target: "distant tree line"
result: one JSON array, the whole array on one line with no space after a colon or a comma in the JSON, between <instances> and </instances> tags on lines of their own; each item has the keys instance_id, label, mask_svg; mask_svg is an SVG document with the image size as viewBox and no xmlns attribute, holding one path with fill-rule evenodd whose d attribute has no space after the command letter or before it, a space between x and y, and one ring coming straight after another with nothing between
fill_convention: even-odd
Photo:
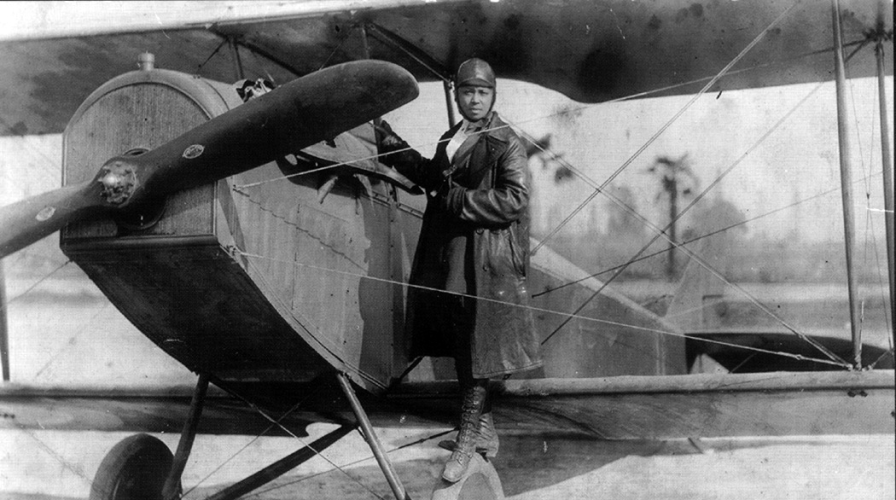
<instances>
[{"instance_id":1,"label":"distant tree line","mask_svg":"<svg viewBox=\"0 0 896 500\"><path fill-rule=\"evenodd\" d=\"M718 192L707 195L680 218L681 210L690 204L700 185L700 180L691 168L687 154L676 156L660 156L644 171L657 179L657 195L652 199L639 198L632 189L624 184L610 186L612 198L603 196L599 209L605 223L577 233L561 232L552 237L549 246L574 263L601 279L607 279L622 266L626 267L617 279L622 280L646 279L676 281L690 261L687 252L674 248L670 240L700 253L702 240L712 238L714 255L703 255L726 279L736 282L782 283L788 282L845 283L846 277L843 241L816 242L802 240L793 235L776 238L761 232L750 233L744 212ZM642 252L643 247L653 240L656 233L635 215L652 204L651 210L667 214L664 220L656 225L661 229L665 227L666 238L660 237ZM859 264L858 274L860 282L875 283L880 280L880 271L875 258ZM565 182L568 177L565 167L559 166L555 182ZM885 255L885 248L877 241L879 248L871 249L870 255ZM535 227L533 234L538 238L544 237ZM640 252L642 257L635 261L630 260Z\"/></svg>"}]
</instances>

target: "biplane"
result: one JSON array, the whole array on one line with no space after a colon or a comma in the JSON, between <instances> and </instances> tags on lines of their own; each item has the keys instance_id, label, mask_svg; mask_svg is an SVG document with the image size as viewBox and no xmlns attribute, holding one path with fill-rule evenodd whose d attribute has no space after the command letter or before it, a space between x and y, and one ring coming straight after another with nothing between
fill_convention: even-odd
<instances>
[{"instance_id":1,"label":"biplane","mask_svg":"<svg viewBox=\"0 0 896 500\"><path fill-rule=\"evenodd\" d=\"M91 499L179 498L183 471L205 411L230 430L239 428L249 407L289 434L290 421L340 423L335 431L212 496L217 500L236 498L274 479L360 427L397 499L407 496L371 424L392 425L408 414L430 422L450 422L457 402L452 366L444 360L409 359L404 331L404 299L424 202L411 182L378 162L376 123L418 97L418 82L443 84L449 124L453 122L451 70L471 55L489 60L501 78L531 82L583 103L715 94L763 87L835 81L844 106L847 60L850 78L879 77L882 90L892 63L892 3L864 1L564 1L372 1L136 4L121 18L110 4L102 17L77 16L81 5L5 4L0 66L2 124L5 136L62 133L62 187L0 208L0 255L7 258L58 230L60 248L146 338L199 377L188 404L168 391L131 395L86 388L56 390L7 383L0 390L1 423L22 429L44 425L31 415L49 400L69 416L60 425L76 429L101 429L99 414L118 410L124 427L182 432L176 451L145 433L126 439L111 449L95 478ZM849 271L849 341L806 334L729 280L693 247L674 238L674 214L668 226L653 224L608 190L615 176L598 180L554 154L551 158L592 191L580 207L603 195L651 231L651 238L689 256L689 269L664 315L608 287L628 264L605 276L577 265L551 247L554 230L533 238L528 277L546 365L534 374L493 382L498 430L570 433L604 439L877 433L894 433L893 349L866 344L861 337L855 273ZM706 282L714 280L740 294L774 320L774 328L761 334L717 330ZM452 493L458 498L501 496L486 460ZM847 261L853 256L848 130L840 136ZM274 81L276 88L249 99L233 81ZM889 295L893 288L892 197L886 205ZM711 359L731 374L698 373L697 359ZM892 160L883 152L884 192L892 194ZM549 154L546 144L519 130L536 154ZM881 112L882 148L889 150L888 112ZM735 370L757 355L763 360L744 373ZM651 142L672 123L658 120ZM624 170L643 152L642 147L617 169ZM4 371L10 366L4 330ZM892 305L885 322L892 333ZM630 259L644 257L648 243Z\"/></svg>"}]
</instances>

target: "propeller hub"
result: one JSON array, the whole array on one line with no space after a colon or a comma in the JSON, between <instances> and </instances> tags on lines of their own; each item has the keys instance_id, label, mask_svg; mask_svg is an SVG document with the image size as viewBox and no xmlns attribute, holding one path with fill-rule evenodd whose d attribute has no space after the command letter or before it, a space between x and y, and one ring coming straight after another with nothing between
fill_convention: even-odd
<instances>
[{"instance_id":1,"label":"propeller hub","mask_svg":"<svg viewBox=\"0 0 896 500\"><path fill-rule=\"evenodd\" d=\"M112 160L103 166L99 175L98 182L104 187L101 196L105 202L114 205L121 205L131 198L137 186L137 180L136 169L134 165L121 160Z\"/></svg>"}]
</instances>

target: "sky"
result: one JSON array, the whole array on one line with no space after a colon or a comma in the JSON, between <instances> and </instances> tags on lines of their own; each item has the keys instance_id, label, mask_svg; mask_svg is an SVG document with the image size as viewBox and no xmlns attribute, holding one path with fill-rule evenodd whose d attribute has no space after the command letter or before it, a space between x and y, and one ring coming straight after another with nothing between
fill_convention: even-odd
<instances>
[{"instance_id":1,"label":"sky","mask_svg":"<svg viewBox=\"0 0 896 500\"><path fill-rule=\"evenodd\" d=\"M659 225L667 222L656 201L658 180L644 172L659 156L679 157L687 153L691 166L701 181L699 192L727 170L731 170L707 197L721 196L735 204L749 219L840 186L840 177L835 85L831 82L702 95L689 105L693 96L655 98L626 102L583 105L554 92L528 83L499 79L496 109L512 125L537 138L552 134L551 150L599 185L624 166L609 186L625 185L635 192L639 212ZM849 122L852 129L852 171L858 235L871 230L868 221L883 236L883 202L877 79L854 79L849 81ZM795 233L808 242L843 238L842 199L838 191L747 225L748 234L780 238ZM385 117L394 129L427 156L448 125L442 84L422 84L420 98ZM537 200L532 222L551 227L572 212L593 192L586 182L576 180L558 185L551 180L552 170L533 168ZM608 201L600 195L569 223L568 232L582 231L605 222L601 215ZM887 78L890 127L893 131L893 79ZM641 153L640 149L683 109L683 113ZM773 132L768 131L789 114Z\"/></svg>"}]
</instances>

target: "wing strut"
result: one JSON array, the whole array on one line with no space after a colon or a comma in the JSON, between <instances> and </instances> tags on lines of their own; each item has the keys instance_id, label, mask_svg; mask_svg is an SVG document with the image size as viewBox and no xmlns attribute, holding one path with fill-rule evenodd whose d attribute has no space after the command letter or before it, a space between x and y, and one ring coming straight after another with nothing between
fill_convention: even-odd
<instances>
[{"instance_id":1,"label":"wing strut","mask_svg":"<svg viewBox=\"0 0 896 500\"><path fill-rule=\"evenodd\" d=\"M835 48L834 52L835 58L836 90L840 164L842 204L843 208L845 251L850 319L850 324L853 343L853 366L861 370L862 346L860 324L860 318L856 294L858 286L856 272L854 266L855 237L850 148L850 131L847 114L845 68L841 30L841 16L839 0L832 0L832 18Z\"/></svg>"},{"instance_id":2,"label":"wing strut","mask_svg":"<svg viewBox=\"0 0 896 500\"><path fill-rule=\"evenodd\" d=\"M242 62L239 54L239 50L236 41L233 36L227 36L227 42L231 52L231 56L234 67L234 72L237 78L235 79L240 80L245 78L245 74Z\"/></svg>"},{"instance_id":3,"label":"wing strut","mask_svg":"<svg viewBox=\"0 0 896 500\"><path fill-rule=\"evenodd\" d=\"M360 429L363 437L370 447L397 500L411 500L395 471L372 426L352 387L347 375L340 372L337 376L338 381L358 421Z\"/></svg>"},{"instance_id":4,"label":"wing strut","mask_svg":"<svg viewBox=\"0 0 896 500\"><path fill-rule=\"evenodd\" d=\"M7 304L5 276L3 262L0 260L0 365L2 365L2 381L7 383L10 379L8 332L8 327Z\"/></svg>"},{"instance_id":5,"label":"wing strut","mask_svg":"<svg viewBox=\"0 0 896 500\"><path fill-rule=\"evenodd\" d=\"M443 64L434 57L417 47L412 43L393 32L375 23L371 22L361 25L363 36L366 45L366 38L368 33L381 42L405 54L417 62L433 75L442 80L446 100L449 128L454 126L457 122L452 98L453 80L453 75Z\"/></svg>"},{"instance_id":6,"label":"wing strut","mask_svg":"<svg viewBox=\"0 0 896 500\"><path fill-rule=\"evenodd\" d=\"M896 342L896 328L892 328L896 323L896 309L892 305L893 301L896 300L896 263L894 263L894 223L894 202L892 170L892 158L890 148L890 136L886 95L884 41L892 38L893 34L892 30L887 34L883 20L883 14L886 7L883 0L879 4L877 32L874 34L877 38L875 50L877 65L880 115L881 153L883 176L883 185L885 217L889 286L891 301L891 333L892 337Z\"/></svg>"}]
</instances>

